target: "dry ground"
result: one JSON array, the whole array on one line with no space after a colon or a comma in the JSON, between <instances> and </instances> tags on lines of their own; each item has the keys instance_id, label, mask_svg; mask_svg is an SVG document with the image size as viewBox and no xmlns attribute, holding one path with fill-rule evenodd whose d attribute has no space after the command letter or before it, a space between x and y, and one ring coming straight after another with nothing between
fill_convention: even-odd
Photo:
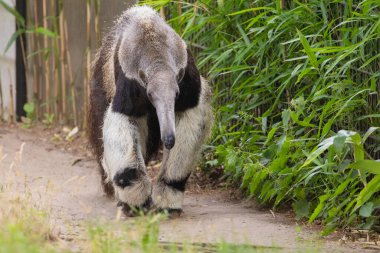
<instances>
[{"instance_id":1,"label":"dry ground","mask_svg":"<svg viewBox=\"0 0 380 253\"><path fill-rule=\"evenodd\" d=\"M114 220L118 213L115 200L105 197L101 190L95 162L88 153L83 141L74 140L70 142L62 140L65 136L61 133L39 128L26 130L0 126L0 144L3 148L3 152L7 155L0 165L0 184L12 184L9 194L30 193L32 201L50 209L55 233L66 242L73 250L78 245L85 228L85 222L93 220ZM267 209L260 209L251 201L245 201L231 200L229 192L222 190L207 190L199 191L197 185L193 183L190 191L186 192L183 215L179 218L163 221L160 226L160 240L168 242L192 242L213 243L221 241L235 243L246 243L270 247L275 246L290 249L309 247L331 252L356 252L363 249L355 245L340 245L338 241L339 235L327 240L318 238L318 229L300 225L288 214L274 213Z\"/></svg>"}]
</instances>

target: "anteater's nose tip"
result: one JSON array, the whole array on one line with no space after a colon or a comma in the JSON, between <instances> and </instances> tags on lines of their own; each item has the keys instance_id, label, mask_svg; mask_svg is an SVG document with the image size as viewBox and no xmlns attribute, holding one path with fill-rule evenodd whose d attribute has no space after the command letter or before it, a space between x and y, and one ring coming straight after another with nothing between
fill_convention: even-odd
<instances>
[{"instance_id":1,"label":"anteater's nose tip","mask_svg":"<svg viewBox=\"0 0 380 253\"><path fill-rule=\"evenodd\" d=\"M168 135L170 136L166 136L164 139L164 145L166 149L170 149L173 148L174 144L175 146L175 136L173 135Z\"/></svg>"}]
</instances>

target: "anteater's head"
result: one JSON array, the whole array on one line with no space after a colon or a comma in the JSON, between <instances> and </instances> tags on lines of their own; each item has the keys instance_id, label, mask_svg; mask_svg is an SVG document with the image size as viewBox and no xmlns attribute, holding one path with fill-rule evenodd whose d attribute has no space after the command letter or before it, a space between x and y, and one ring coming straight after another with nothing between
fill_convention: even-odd
<instances>
[{"instance_id":1,"label":"anteater's head","mask_svg":"<svg viewBox=\"0 0 380 253\"><path fill-rule=\"evenodd\" d=\"M162 66L151 74L147 75L143 70L139 70L139 77L146 85L147 96L149 100L155 108L160 127L161 139L166 149L171 149L175 143L175 103L179 96L180 91L179 84L185 74L184 68L180 68L178 72L168 67Z\"/></svg>"}]
</instances>

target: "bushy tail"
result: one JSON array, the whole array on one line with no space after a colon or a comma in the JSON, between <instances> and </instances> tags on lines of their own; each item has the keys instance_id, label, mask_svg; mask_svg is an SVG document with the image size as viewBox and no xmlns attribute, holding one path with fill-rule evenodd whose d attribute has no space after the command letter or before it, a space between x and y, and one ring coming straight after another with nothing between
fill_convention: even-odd
<instances>
[{"instance_id":1,"label":"bushy tail","mask_svg":"<svg viewBox=\"0 0 380 253\"><path fill-rule=\"evenodd\" d=\"M100 85L95 78L92 83L90 98L89 111L87 116L88 128L88 137L91 148L95 156L98 163L99 170L101 177L101 181L105 194L110 197L114 195L114 191L112 183L108 182L106 173L101 163L104 149L103 146L102 132L103 120L105 112L109 103L107 100L106 93Z\"/></svg>"}]
</instances>

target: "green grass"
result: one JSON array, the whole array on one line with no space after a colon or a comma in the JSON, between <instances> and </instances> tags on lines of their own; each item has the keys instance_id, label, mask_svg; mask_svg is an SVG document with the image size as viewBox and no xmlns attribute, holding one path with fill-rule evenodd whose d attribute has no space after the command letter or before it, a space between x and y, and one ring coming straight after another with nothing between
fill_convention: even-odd
<instances>
[{"instance_id":1,"label":"green grass","mask_svg":"<svg viewBox=\"0 0 380 253\"><path fill-rule=\"evenodd\" d=\"M268 204L274 207L292 206L298 219L321 220L325 226L325 235L336 228L349 226L365 229L380 229L380 162L375 160L380 158L380 133L377 129L380 125L379 103L380 49L380 2L375 0L352 1L348 0L271 1L267 0L245 1L234 0L228 1L199 0L192 3L181 1L148 1L141 1L157 8L165 6L168 16L168 21L182 36L197 55L198 66L214 85L217 120L209 147L215 158L207 162L206 167L221 166L230 180L239 184L242 190L262 204Z\"/></svg>"},{"instance_id":2,"label":"green grass","mask_svg":"<svg viewBox=\"0 0 380 253\"><path fill-rule=\"evenodd\" d=\"M5 194L0 194L0 199L1 203L0 210L0 253L49 253L72 252L70 244L75 246L75 248L81 252L102 253L136 252L137 253L156 253L160 252L167 253L174 253L178 252L191 253L199 252L222 253L232 252L239 253L257 253L282 252L282 248L272 247L257 247L250 245L237 245L225 243L210 244L196 243L179 243L163 242L159 241L159 223L166 217L162 215L144 216L126 220L114 221L86 221L80 226L87 226L87 230L80 235L74 236L70 242L63 242L53 230L52 222L49 212L40 209L28 203L27 198L19 197L12 199L7 198ZM297 252L306 252L303 248ZM308 249L307 252L313 252Z\"/></svg>"},{"instance_id":3,"label":"green grass","mask_svg":"<svg viewBox=\"0 0 380 253\"><path fill-rule=\"evenodd\" d=\"M18 199L6 199L2 193L0 196L0 243L0 253L17 252L28 252L32 253L37 252L59 252L50 244L54 241L48 221L48 217L46 213L35 208L29 206L25 204L24 200Z\"/></svg>"},{"instance_id":4,"label":"green grass","mask_svg":"<svg viewBox=\"0 0 380 253\"><path fill-rule=\"evenodd\" d=\"M250 253L265 252L283 252L281 247L262 247L245 244L238 245L220 242L215 244L195 243L185 240L177 243L168 241L160 241L159 228L160 223L168 217L163 214L153 214L120 220L121 209L115 219L104 219L100 217L94 220L86 219L80 222L76 220L62 220L61 212L51 213L52 208L49 199L49 189L46 187L45 197L31 192L27 185L23 185L15 181L15 177L20 175L16 172L22 156L23 148L15 155L13 162L8 169L1 163L5 156L0 145L0 171L8 171L0 182L0 253L35 253L44 252L48 253L73 252L112 253L126 252L135 253L154 253L158 252L169 253L181 252L190 253L201 252L210 253L245 252ZM300 243L300 248L292 252L305 252L305 248L311 246L315 249L315 245L310 245L306 243ZM318 252L318 250L313 251L307 248L306 252ZM59 213L60 217L55 216Z\"/></svg>"}]
</instances>

